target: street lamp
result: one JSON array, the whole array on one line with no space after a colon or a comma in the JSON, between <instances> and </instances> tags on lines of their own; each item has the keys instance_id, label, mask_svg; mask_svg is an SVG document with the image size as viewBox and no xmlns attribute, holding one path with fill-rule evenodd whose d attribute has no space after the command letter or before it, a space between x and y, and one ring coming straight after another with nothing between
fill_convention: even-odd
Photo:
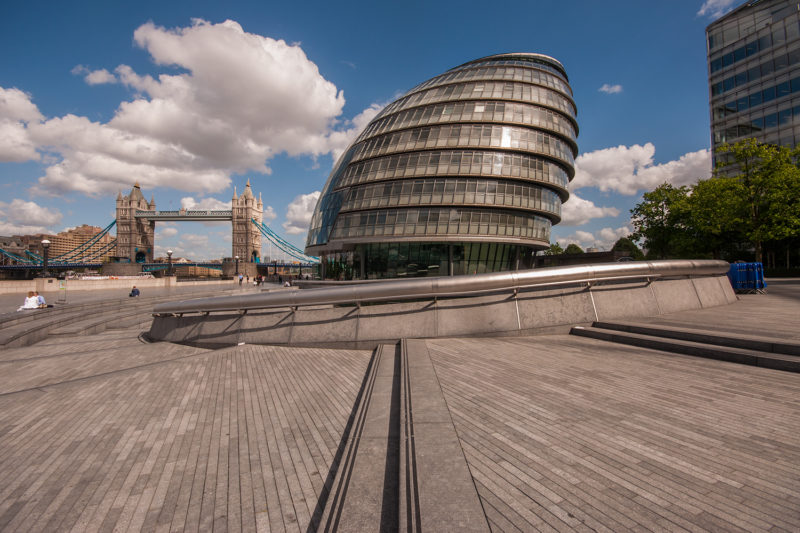
<instances>
[{"instance_id":1,"label":"street lamp","mask_svg":"<svg viewBox=\"0 0 800 533\"><path fill-rule=\"evenodd\" d=\"M234 257L235 261L235 278L238 279L239 275L239 257L238 255Z\"/></svg>"},{"instance_id":2,"label":"street lamp","mask_svg":"<svg viewBox=\"0 0 800 533\"><path fill-rule=\"evenodd\" d=\"M43 270L42 277L49 277L48 266L48 260L50 241L45 239L41 241L41 243L44 252L43 255Z\"/></svg>"},{"instance_id":3,"label":"street lamp","mask_svg":"<svg viewBox=\"0 0 800 533\"><path fill-rule=\"evenodd\" d=\"M173 251L171 250L167 250L168 260L168 276L172 276L173 275L172 266L172 257Z\"/></svg>"}]
</instances>

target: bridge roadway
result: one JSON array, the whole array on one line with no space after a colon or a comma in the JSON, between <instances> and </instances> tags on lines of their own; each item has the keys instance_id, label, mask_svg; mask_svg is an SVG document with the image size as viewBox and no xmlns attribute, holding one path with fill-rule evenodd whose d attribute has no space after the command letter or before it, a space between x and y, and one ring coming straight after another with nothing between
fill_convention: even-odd
<instances>
[{"instance_id":1,"label":"bridge roadway","mask_svg":"<svg viewBox=\"0 0 800 533\"><path fill-rule=\"evenodd\" d=\"M0 531L98 531L127 530L250 531L377 530L480 531L799 531L800 525L800 374L675 354L568 335L503 338L459 338L412 341L371 351L292 348L249 345L213 350L138 340L144 324L128 325L108 313L109 326L103 333L59 332L31 346L0 350ZM746 295L730 306L666 315L643 322L752 334L799 343L800 282L771 280L767 295ZM101 310L112 295L93 294L80 301Z\"/></svg>"}]
</instances>

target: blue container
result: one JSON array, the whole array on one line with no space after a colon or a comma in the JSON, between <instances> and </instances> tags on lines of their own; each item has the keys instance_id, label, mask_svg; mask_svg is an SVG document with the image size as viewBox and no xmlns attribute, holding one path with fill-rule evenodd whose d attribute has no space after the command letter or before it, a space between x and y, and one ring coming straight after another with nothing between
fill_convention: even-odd
<instances>
[{"instance_id":1,"label":"blue container","mask_svg":"<svg viewBox=\"0 0 800 533\"><path fill-rule=\"evenodd\" d=\"M764 279L763 266L759 261L755 263L732 263L728 275L728 277L735 292L763 292L767 285Z\"/></svg>"}]
</instances>

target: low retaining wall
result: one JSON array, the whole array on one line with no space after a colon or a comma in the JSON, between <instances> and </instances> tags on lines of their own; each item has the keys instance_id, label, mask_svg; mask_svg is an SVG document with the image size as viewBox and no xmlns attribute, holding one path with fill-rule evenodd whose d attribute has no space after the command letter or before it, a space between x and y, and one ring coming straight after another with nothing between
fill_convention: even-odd
<instances>
[{"instance_id":1,"label":"low retaining wall","mask_svg":"<svg viewBox=\"0 0 800 533\"><path fill-rule=\"evenodd\" d=\"M663 279L647 282L599 282L589 287L586 283L566 285L555 288L525 288L515 294L510 292L468 297L433 299L375 305L302 307L295 310L257 310L154 317L150 332L151 339L213 347L228 346L240 343L353 348L368 348L405 338L424 338L466 336L503 336L566 331L569 327L604 320L656 315L684 310L720 306L735 302L736 297L726 275L689 278Z\"/></svg>"},{"instance_id":2,"label":"low retaining wall","mask_svg":"<svg viewBox=\"0 0 800 533\"><path fill-rule=\"evenodd\" d=\"M55 278L38 278L31 280L22 280L18 281L8 280L0 281L0 294L23 294L29 291L48 292L57 291L63 286L70 291L117 289L130 288L134 285L140 288L169 288L178 285L182 286L223 284L234 286L234 280L224 280L185 282L178 283L176 277L165 277L161 278L143 278L80 280L75 279L67 280L59 280Z\"/></svg>"}]
</instances>

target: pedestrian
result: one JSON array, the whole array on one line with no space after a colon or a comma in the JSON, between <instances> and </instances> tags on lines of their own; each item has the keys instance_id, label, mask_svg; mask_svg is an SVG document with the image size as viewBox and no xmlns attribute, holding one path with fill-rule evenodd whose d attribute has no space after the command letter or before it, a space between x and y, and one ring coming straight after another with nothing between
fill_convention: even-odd
<instances>
[{"instance_id":1,"label":"pedestrian","mask_svg":"<svg viewBox=\"0 0 800 533\"><path fill-rule=\"evenodd\" d=\"M17 311L30 310L39 308L38 298L35 295L33 291L29 291L24 301L23 305L19 307Z\"/></svg>"},{"instance_id":2,"label":"pedestrian","mask_svg":"<svg viewBox=\"0 0 800 533\"><path fill-rule=\"evenodd\" d=\"M282 275L278 277L279 283L281 285L283 285L283 280Z\"/></svg>"},{"instance_id":3,"label":"pedestrian","mask_svg":"<svg viewBox=\"0 0 800 533\"><path fill-rule=\"evenodd\" d=\"M135 286L134 285L129 295L129 297L136 297L140 296L140 290Z\"/></svg>"},{"instance_id":4,"label":"pedestrian","mask_svg":"<svg viewBox=\"0 0 800 533\"><path fill-rule=\"evenodd\" d=\"M244 277L243 274L239 274L239 278L238 279L240 287L243 283L243 281Z\"/></svg>"},{"instance_id":5,"label":"pedestrian","mask_svg":"<svg viewBox=\"0 0 800 533\"><path fill-rule=\"evenodd\" d=\"M39 309L40 308L47 308L47 305L44 297L37 292L39 291L34 291L34 295L36 296Z\"/></svg>"}]
</instances>

